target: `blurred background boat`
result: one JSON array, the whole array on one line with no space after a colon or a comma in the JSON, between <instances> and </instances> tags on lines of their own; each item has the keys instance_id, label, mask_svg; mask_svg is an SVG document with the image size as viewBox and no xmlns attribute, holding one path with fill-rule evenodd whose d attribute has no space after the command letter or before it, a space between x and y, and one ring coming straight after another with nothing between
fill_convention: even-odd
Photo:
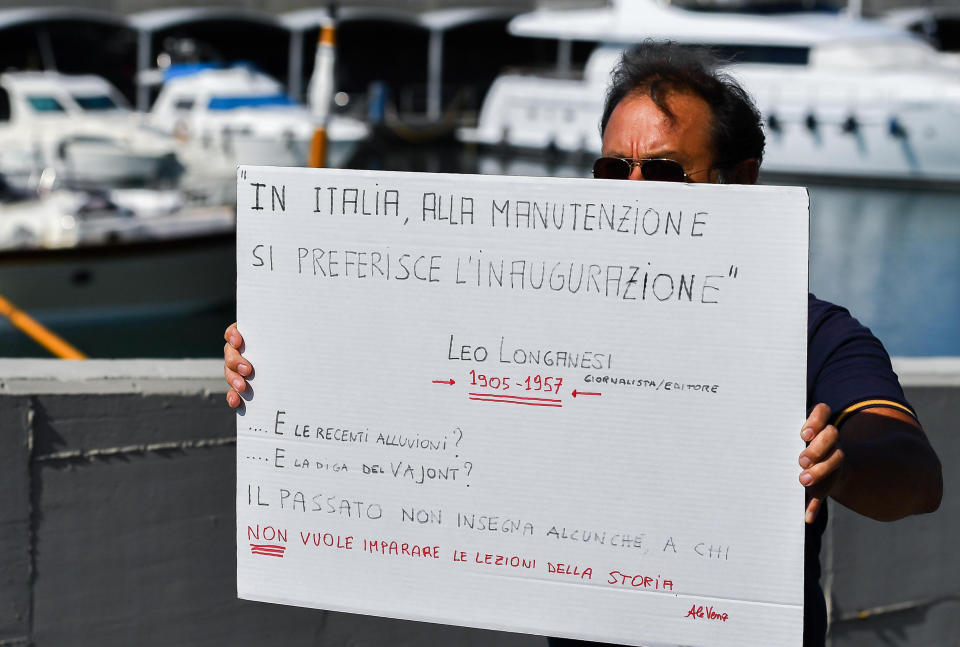
<instances>
[{"instance_id":1,"label":"blurred background boat","mask_svg":"<svg viewBox=\"0 0 960 647\"><path fill-rule=\"evenodd\" d=\"M140 116L134 113L117 90L103 78L93 75L67 75L52 71L36 72L7 72L0 75L0 170L10 183L27 186L47 169L55 172L60 181L71 186L137 185L174 184L181 171L171 138L155 134L142 126Z\"/></svg>"},{"instance_id":2,"label":"blurred background boat","mask_svg":"<svg viewBox=\"0 0 960 647\"><path fill-rule=\"evenodd\" d=\"M764 14L745 11L695 11L648 0L615 0L610 6L588 9L542 10L515 17L507 28L515 35L558 42L558 59L552 70L508 73L497 78L486 97L476 127L461 130L462 139L480 144L596 155L600 150L598 122L606 85L625 45L651 38L712 47L733 61L727 69L755 98L766 122L767 144L762 170L768 181L861 179L940 184L960 183L960 130L955 127L960 108L960 66L912 33L871 20L820 11L773 13L771 5L764 5ZM573 55L575 44L596 44L579 74L574 68Z\"/></svg>"},{"instance_id":3,"label":"blurred background boat","mask_svg":"<svg viewBox=\"0 0 960 647\"><path fill-rule=\"evenodd\" d=\"M231 304L234 255L235 211L226 205L188 205L179 191L137 188L86 190L58 188L31 191L8 185L0 176L0 294L17 304L28 304L32 315L60 326L94 322L107 323L125 318L190 313Z\"/></svg>"},{"instance_id":4,"label":"blurred background boat","mask_svg":"<svg viewBox=\"0 0 960 647\"><path fill-rule=\"evenodd\" d=\"M236 168L239 164L256 164L282 166L305 166L316 122L309 108L290 97L279 82L249 65L239 64L228 66L209 63L171 65L162 71L162 87L146 118L146 124L178 141L177 152L186 169L182 182L183 190L206 201L235 202ZM364 122L346 115L335 115L328 127L327 166L342 166L370 130Z\"/></svg>"}]
</instances>

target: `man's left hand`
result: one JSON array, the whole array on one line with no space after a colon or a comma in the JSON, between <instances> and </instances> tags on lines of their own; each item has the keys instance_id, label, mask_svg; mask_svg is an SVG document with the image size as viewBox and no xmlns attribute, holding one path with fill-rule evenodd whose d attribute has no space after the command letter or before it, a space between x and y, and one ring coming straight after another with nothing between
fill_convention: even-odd
<instances>
[{"instance_id":1,"label":"man's left hand","mask_svg":"<svg viewBox=\"0 0 960 647\"><path fill-rule=\"evenodd\" d=\"M845 456L843 450L837 443L839 435L837 428L829 423L832 409L827 405L822 403L815 406L802 427L801 438L809 444L800 455L798 461L802 471L799 478L807 493L807 502L804 521L809 524L815 520L825 499L842 478Z\"/></svg>"}]
</instances>

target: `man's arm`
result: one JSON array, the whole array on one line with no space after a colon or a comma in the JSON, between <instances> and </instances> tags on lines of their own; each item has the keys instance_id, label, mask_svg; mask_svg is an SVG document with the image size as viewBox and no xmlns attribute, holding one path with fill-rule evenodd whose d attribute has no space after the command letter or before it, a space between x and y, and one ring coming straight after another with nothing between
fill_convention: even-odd
<instances>
[{"instance_id":1,"label":"man's arm","mask_svg":"<svg viewBox=\"0 0 960 647\"><path fill-rule=\"evenodd\" d=\"M854 511L876 520L891 521L913 514L932 512L939 507L942 496L942 477L941 464L918 422L906 412L890 408L876 408L857 413L843 422L839 430L830 423L830 408L823 403L814 408L803 427L801 437L810 443L798 459L801 467L800 482L807 488L809 499L806 512L806 523L812 523L820 509L824 497L828 495Z\"/></svg>"}]
</instances>

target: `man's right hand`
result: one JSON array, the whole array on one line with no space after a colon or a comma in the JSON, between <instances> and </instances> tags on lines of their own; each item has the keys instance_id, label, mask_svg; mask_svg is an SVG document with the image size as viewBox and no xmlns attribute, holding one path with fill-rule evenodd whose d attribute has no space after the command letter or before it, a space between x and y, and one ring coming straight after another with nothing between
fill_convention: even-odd
<instances>
[{"instance_id":1,"label":"man's right hand","mask_svg":"<svg viewBox=\"0 0 960 647\"><path fill-rule=\"evenodd\" d=\"M236 321L225 330L224 338L226 342L224 346L224 368L225 378L230 388L226 395L226 400L229 406L233 408L239 407L243 401L240 395L247 387L246 378L253 374L253 366L240 354L243 347L243 339L237 329Z\"/></svg>"}]
</instances>

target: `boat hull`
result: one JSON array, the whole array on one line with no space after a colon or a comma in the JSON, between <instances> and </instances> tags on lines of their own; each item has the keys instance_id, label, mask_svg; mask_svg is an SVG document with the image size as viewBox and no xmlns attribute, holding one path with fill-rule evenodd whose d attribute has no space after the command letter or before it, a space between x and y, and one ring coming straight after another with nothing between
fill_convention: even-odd
<instances>
[{"instance_id":1,"label":"boat hull","mask_svg":"<svg viewBox=\"0 0 960 647\"><path fill-rule=\"evenodd\" d=\"M960 81L952 75L931 76L945 91L940 100L912 97L907 78L898 72L856 76L856 72L812 70L796 66L742 65L728 69L754 98L762 114L766 135L763 169L768 172L824 179L878 180L925 185L960 186L960 130L954 127L960 115L960 100L946 98L949 88L960 98ZM581 80L543 78L529 75L503 75L493 84L484 102L477 127L460 131L460 140L486 145L539 151L550 150L598 155L601 147L599 126L607 74ZM595 63L594 68L609 69L616 60L615 52L604 51L602 65Z\"/></svg>"},{"instance_id":2,"label":"boat hull","mask_svg":"<svg viewBox=\"0 0 960 647\"><path fill-rule=\"evenodd\" d=\"M196 237L124 244L98 245L52 250L21 250L0 253L0 294L33 316L52 323L65 323L128 316L148 316L152 314L201 311L226 305L235 300L235 234L231 232Z\"/></svg>"}]
</instances>

